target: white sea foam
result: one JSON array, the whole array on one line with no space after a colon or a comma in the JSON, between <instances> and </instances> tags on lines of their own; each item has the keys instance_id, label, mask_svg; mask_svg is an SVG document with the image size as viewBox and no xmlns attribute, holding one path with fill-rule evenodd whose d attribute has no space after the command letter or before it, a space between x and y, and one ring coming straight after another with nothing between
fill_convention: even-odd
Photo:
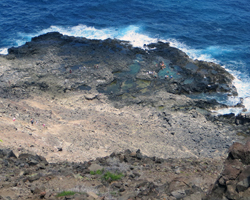
<instances>
[{"instance_id":1,"label":"white sea foam","mask_svg":"<svg viewBox=\"0 0 250 200\"><path fill-rule=\"evenodd\" d=\"M5 55L9 54L8 53L8 48L0 48L0 54Z\"/></svg>"},{"instance_id":2,"label":"white sea foam","mask_svg":"<svg viewBox=\"0 0 250 200\"><path fill-rule=\"evenodd\" d=\"M116 31L111 28L103 29L97 29L93 27L89 27L85 25L77 25L79 26L70 27L52 26L49 28L42 31L38 34L43 34L49 32L59 32L64 35L79 37L85 37L89 39L102 39L113 38L112 36L112 32L114 31Z\"/></svg>"},{"instance_id":3,"label":"white sea foam","mask_svg":"<svg viewBox=\"0 0 250 200\"><path fill-rule=\"evenodd\" d=\"M170 42L170 46L176 47L177 48L181 50L186 53L191 58L195 60L195 59L199 60L203 60L205 61L218 63L218 61L214 58L213 58L211 54L210 55L211 50L209 50L209 47L207 52L206 49L193 49L188 46L184 43L180 42L175 39L170 38L170 39L166 40Z\"/></svg>"},{"instance_id":4,"label":"white sea foam","mask_svg":"<svg viewBox=\"0 0 250 200\"><path fill-rule=\"evenodd\" d=\"M239 97L243 98L246 109L250 112L250 78L245 75L247 74L242 74L241 72L229 70L229 72L235 76L235 79L233 83L234 84L236 88L238 93L238 97Z\"/></svg>"},{"instance_id":5,"label":"white sea foam","mask_svg":"<svg viewBox=\"0 0 250 200\"><path fill-rule=\"evenodd\" d=\"M34 37L50 32L58 32L64 35L72 36L77 37L84 37L90 39L100 39L102 40L110 38L113 39L125 40L128 41L135 47L143 48L144 44L148 44L153 43L158 41L158 38L152 38L140 33L140 27L132 25L130 26L118 28L112 28L96 29L95 27L91 27L84 25L76 25L78 26L68 27L56 26L52 26L37 33L31 34L22 33L18 33L18 37L23 39L16 40L16 46L20 46L31 40L32 37Z\"/></svg>"},{"instance_id":6,"label":"white sea foam","mask_svg":"<svg viewBox=\"0 0 250 200\"><path fill-rule=\"evenodd\" d=\"M236 115L240 114L241 112L242 114L242 108L223 108L225 109L220 109L212 112L215 112L216 114L223 115L233 113Z\"/></svg>"},{"instance_id":7,"label":"white sea foam","mask_svg":"<svg viewBox=\"0 0 250 200\"><path fill-rule=\"evenodd\" d=\"M243 101L243 105L245 106L246 110L246 111L241 108L232 108L221 109L217 111L213 111L216 112L219 114L226 114L233 113L237 115L237 114L242 113L249 113L250 111L250 79L247 75L235 70L228 70L228 72L232 74L235 78L233 82L233 84L236 88L238 93L238 96L235 97L233 96L228 97L226 104L230 106L236 105L236 104L241 102L241 98ZM237 63L240 64L244 64L242 63ZM236 65L238 64L236 63L235 63Z\"/></svg>"},{"instance_id":8,"label":"white sea foam","mask_svg":"<svg viewBox=\"0 0 250 200\"><path fill-rule=\"evenodd\" d=\"M155 42L157 42L157 38L151 38L143 34L139 34L140 28L137 26L133 26L133 25L126 27L121 28L119 29L111 28L101 29L97 29L93 27L89 27L85 25L77 25L79 26L65 28L63 27L56 26L52 26L48 29L47 29L42 32L46 32L57 31L65 35L73 36L78 37L85 37L89 39L101 39L103 40L108 38L129 41L134 47L138 47L143 48L144 43L145 44L149 44Z\"/></svg>"},{"instance_id":9,"label":"white sea foam","mask_svg":"<svg viewBox=\"0 0 250 200\"><path fill-rule=\"evenodd\" d=\"M242 69L246 68L246 64L239 61L229 61L231 62L224 66L223 67L236 78L235 79L232 84L236 87L238 94L237 98L232 96L228 97L227 101L220 101L215 95L214 97L217 101L221 103L225 103L230 106L237 105L235 104L239 103L241 98L243 98L243 103L245 107L248 110L245 112L250 112L250 79L247 74L243 72L243 73L236 70L231 69L238 68ZM175 39L169 39L170 43L170 45L179 49L185 52L190 58L194 59L207 61L209 62L220 63L220 61L215 59L213 56L216 56L225 54L233 52L233 49L229 48L226 48L218 46L211 46L204 49L192 49L184 44L184 43L179 42ZM224 114L235 113L236 115L240 113L244 113L243 109L241 108L229 108L225 109L221 109L213 112L215 112L219 114Z\"/></svg>"}]
</instances>

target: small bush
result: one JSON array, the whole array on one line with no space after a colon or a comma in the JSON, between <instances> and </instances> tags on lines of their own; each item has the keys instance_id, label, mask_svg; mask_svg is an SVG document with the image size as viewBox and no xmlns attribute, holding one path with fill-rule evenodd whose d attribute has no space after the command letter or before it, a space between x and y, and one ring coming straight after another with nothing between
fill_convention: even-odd
<instances>
[{"instance_id":1,"label":"small bush","mask_svg":"<svg viewBox=\"0 0 250 200\"><path fill-rule=\"evenodd\" d=\"M91 176L92 175L97 175L95 174L101 175L103 172L103 170L98 170L96 171L90 171Z\"/></svg>"},{"instance_id":2,"label":"small bush","mask_svg":"<svg viewBox=\"0 0 250 200\"><path fill-rule=\"evenodd\" d=\"M119 192L117 191L113 191L109 193L111 194L111 195L115 197L119 195Z\"/></svg>"},{"instance_id":3,"label":"small bush","mask_svg":"<svg viewBox=\"0 0 250 200\"><path fill-rule=\"evenodd\" d=\"M33 177L38 175L38 173L33 173L35 174L28 175L28 177Z\"/></svg>"},{"instance_id":4,"label":"small bush","mask_svg":"<svg viewBox=\"0 0 250 200\"><path fill-rule=\"evenodd\" d=\"M85 178L79 174L78 174L74 176L76 177L74 178L80 179L81 180Z\"/></svg>"},{"instance_id":5,"label":"small bush","mask_svg":"<svg viewBox=\"0 0 250 200\"><path fill-rule=\"evenodd\" d=\"M110 172L106 172L103 177L106 181L112 181L121 179L124 175L122 173L116 174L114 174Z\"/></svg>"},{"instance_id":6,"label":"small bush","mask_svg":"<svg viewBox=\"0 0 250 200\"><path fill-rule=\"evenodd\" d=\"M60 193L56 196L59 197L60 197L72 195L76 194L76 192L70 191L64 191Z\"/></svg>"}]
</instances>

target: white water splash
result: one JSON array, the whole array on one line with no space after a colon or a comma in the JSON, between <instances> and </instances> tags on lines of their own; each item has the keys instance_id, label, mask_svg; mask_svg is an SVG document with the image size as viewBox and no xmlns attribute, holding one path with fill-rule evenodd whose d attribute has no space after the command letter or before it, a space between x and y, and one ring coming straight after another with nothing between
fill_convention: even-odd
<instances>
[{"instance_id":1,"label":"white water splash","mask_svg":"<svg viewBox=\"0 0 250 200\"><path fill-rule=\"evenodd\" d=\"M8 53L8 48L0 48L0 54L5 55L9 54Z\"/></svg>"}]
</instances>

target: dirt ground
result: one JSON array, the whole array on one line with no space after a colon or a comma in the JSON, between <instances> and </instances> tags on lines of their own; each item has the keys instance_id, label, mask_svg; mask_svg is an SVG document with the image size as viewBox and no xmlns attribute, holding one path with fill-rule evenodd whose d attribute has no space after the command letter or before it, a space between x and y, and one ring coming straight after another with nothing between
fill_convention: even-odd
<instances>
[{"instance_id":1,"label":"dirt ground","mask_svg":"<svg viewBox=\"0 0 250 200\"><path fill-rule=\"evenodd\" d=\"M0 130L1 147L14 149L17 155L22 152L30 151L43 156L50 162L66 160L74 162L85 161L99 157L107 156L115 151L119 152L128 149L135 150L140 149L145 155L165 158L172 157L197 157L192 150L185 147L177 136L173 136L167 126L159 116L162 110L148 106L131 105L119 109L114 107L113 103L108 100L106 96L102 94L86 94L86 92L79 91L70 93L55 97L45 93L42 95L34 95L27 99L15 100L1 99L0 104L0 120ZM176 118L185 118L184 114L180 112L175 113ZM203 120L205 124L210 124L202 117L195 120L200 123ZM31 118L34 122L32 126L31 122ZM95 98L88 98L92 95Z\"/></svg>"}]
</instances>

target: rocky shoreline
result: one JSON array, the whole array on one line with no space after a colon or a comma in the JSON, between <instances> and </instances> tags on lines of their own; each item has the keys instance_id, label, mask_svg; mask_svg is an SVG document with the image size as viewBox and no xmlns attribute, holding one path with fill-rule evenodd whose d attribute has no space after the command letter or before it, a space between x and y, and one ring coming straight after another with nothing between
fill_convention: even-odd
<instances>
[{"instance_id":1,"label":"rocky shoreline","mask_svg":"<svg viewBox=\"0 0 250 200\"><path fill-rule=\"evenodd\" d=\"M103 41L65 36L58 33L50 33L34 38L21 47L9 49L9 54L5 56L0 56L0 145L3 149L10 148L17 157L26 153L38 154L45 158L50 163L75 163L85 162L110 155L113 151L115 156L129 148L133 153L138 150L154 161L153 157L160 159L172 159L168 167L173 168L176 163L185 163L186 167L191 170L189 160L200 163L209 162L210 176L209 183L203 191L206 193L219 174L228 149L234 142L247 140L250 132L249 126L250 119L248 115L237 115L232 114L216 116L210 110L228 107L213 100L205 100L191 99L185 95L192 94L221 92L227 95L237 95L237 91L232 84L233 76L220 66L216 64L191 59L183 52L164 43L150 44L143 49L135 48L125 41L107 39ZM167 198L178 199L169 193ZM214 166L215 174L211 176L211 171ZM245 108L241 103L235 106ZM162 199L155 195L152 199ZM157 165L151 163L154 169ZM119 199L118 196L110 199ZM198 191L192 190L192 194ZM137 196L142 199L146 198Z\"/></svg>"},{"instance_id":2,"label":"rocky shoreline","mask_svg":"<svg viewBox=\"0 0 250 200\"><path fill-rule=\"evenodd\" d=\"M3 98L7 90L11 89L16 95L21 92L17 89L25 87L26 91L38 89L45 91L58 92L77 89L88 90L97 90L116 97L116 98L131 95L150 93L157 90L164 90L176 94L180 94L222 92L226 92L232 95L237 95L237 91L232 84L233 76L220 66L213 63L204 62L190 59L185 53L175 48L170 47L168 43L158 43L145 46L148 50L133 48L128 42L108 39L106 40L90 40L83 38L79 38L64 36L58 33L49 33L35 38L20 47L8 49L9 55L1 57L1 79L1 91ZM7 72L11 70L11 75Z\"/></svg>"}]
</instances>

